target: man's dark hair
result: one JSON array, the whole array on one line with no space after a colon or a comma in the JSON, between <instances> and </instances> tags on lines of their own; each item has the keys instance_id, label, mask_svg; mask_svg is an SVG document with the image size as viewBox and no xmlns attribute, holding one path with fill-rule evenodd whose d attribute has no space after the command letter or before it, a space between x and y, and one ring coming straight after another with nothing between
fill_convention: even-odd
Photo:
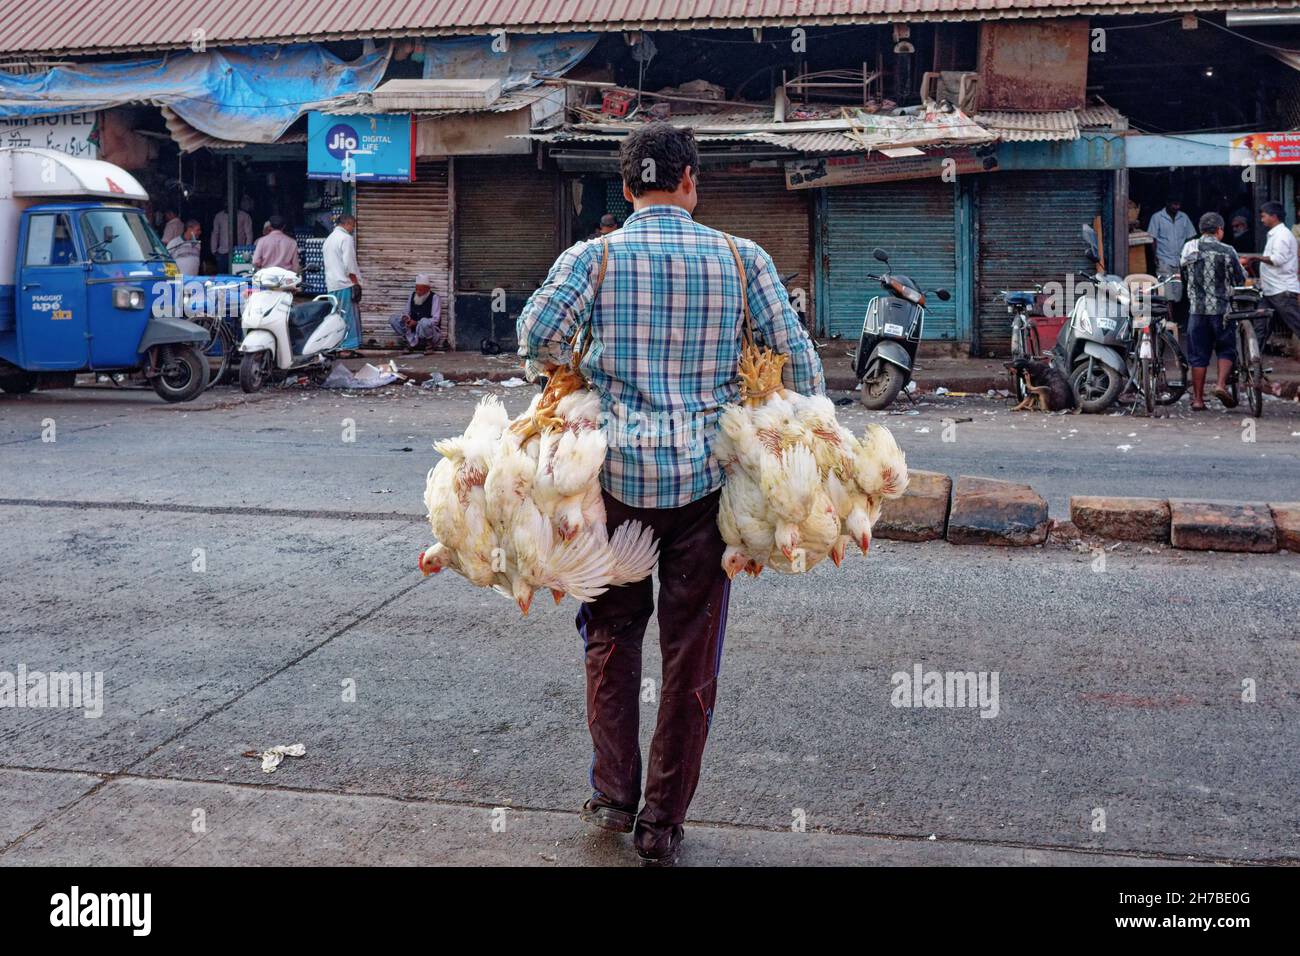
<instances>
[{"instance_id":1,"label":"man's dark hair","mask_svg":"<svg viewBox=\"0 0 1300 956\"><path fill-rule=\"evenodd\" d=\"M285 226L285 221L283 217L277 214L278 215L273 215L269 218L269 222L273 230L283 230Z\"/></svg>"},{"instance_id":2,"label":"man's dark hair","mask_svg":"<svg viewBox=\"0 0 1300 956\"><path fill-rule=\"evenodd\" d=\"M635 130L626 137L620 147L619 156L623 182L634 196L639 196L648 191L673 191L677 189L688 166L698 172L699 156L693 132L689 129L674 126L664 121L654 121Z\"/></svg>"},{"instance_id":3,"label":"man's dark hair","mask_svg":"<svg viewBox=\"0 0 1300 956\"><path fill-rule=\"evenodd\" d=\"M1221 215L1216 212L1205 212L1200 218L1198 227L1201 234L1206 235L1212 234L1218 230L1224 228L1224 221Z\"/></svg>"},{"instance_id":4,"label":"man's dark hair","mask_svg":"<svg viewBox=\"0 0 1300 956\"><path fill-rule=\"evenodd\" d=\"M1267 201L1261 205L1260 209L1261 213L1265 213L1274 217L1280 220L1284 220L1285 216L1285 210L1283 204L1277 201Z\"/></svg>"}]
</instances>

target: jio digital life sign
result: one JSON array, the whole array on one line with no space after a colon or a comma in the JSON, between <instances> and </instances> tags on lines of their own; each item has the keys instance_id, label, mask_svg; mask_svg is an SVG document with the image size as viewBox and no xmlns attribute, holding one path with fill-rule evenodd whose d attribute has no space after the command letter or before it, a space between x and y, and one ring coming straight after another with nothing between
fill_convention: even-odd
<instances>
[{"instance_id":1,"label":"jio digital life sign","mask_svg":"<svg viewBox=\"0 0 1300 956\"><path fill-rule=\"evenodd\" d=\"M332 115L312 111L308 116L308 177L315 179L339 179L350 181L406 182L414 180L414 157L415 139L411 114L380 114Z\"/></svg>"}]
</instances>

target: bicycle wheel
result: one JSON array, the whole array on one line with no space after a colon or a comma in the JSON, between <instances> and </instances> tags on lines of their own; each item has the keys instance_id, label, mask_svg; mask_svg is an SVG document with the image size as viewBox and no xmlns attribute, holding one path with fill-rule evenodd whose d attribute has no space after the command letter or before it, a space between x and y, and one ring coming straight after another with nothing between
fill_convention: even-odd
<instances>
[{"instance_id":1,"label":"bicycle wheel","mask_svg":"<svg viewBox=\"0 0 1300 956\"><path fill-rule=\"evenodd\" d=\"M228 373L237 344L233 333L223 318L209 316L198 316L192 321L208 332L209 337L207 343L200 348L208 359L211 370L207 387L214 385L221 381ZM216 363L215 368L211 367L214 359Z\"/></svg>"},{"instance_id":2,"label":"bicycle wheel","mask_svg":"<svg viewBox=\"0 0 1300 956\"><path fill-rule=\"evenodd\" d=\"M1248 408L1253 418L1261 418L1263 407L1263 374L1262 355L1251 324L1247 322L1240 322L1238 330L1238 347L1237 374L1234 378L1240 377L1244 384Z\"/></svg>"},{"instance_id":3,"label":"bicycle wheel","mask_svg":"<svg viewBox=\"0 0 1300 956\"><path fill-rule=\"evenodd\" d=\"M1153 359L1144 358L1140 359L1139 386L1143 396L1148 417L1154 417L1157 405L1156 400L1156 386L1155 363Z\"/></svg>"},{"instance_id":4,"label":"bicycle wheel","mask_svg":"<svg viewBox=\"0 0 1300 956\"><path fill-rule=\"evenodd\" d=\"M1177 338L1167 329L1163 329L1154 343L1156 354L1156 367L1154 371L1156 396L1154 401L1161 405L1172 405L1177 403L1186 392L1189 376L1189 366L1184 352Z\"/></svg>"}]
</instances>

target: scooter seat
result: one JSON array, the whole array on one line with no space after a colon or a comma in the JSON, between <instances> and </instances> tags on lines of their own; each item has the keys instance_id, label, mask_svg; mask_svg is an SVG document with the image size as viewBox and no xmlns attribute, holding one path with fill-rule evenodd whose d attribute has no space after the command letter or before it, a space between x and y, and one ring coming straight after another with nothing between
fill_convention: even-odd
<instances>
[{"instance_id":1,"label":"scooter seat","mask_svg":"<svg viewBox=\"0 0 1300 956\"><path fill-rule=\"evenodd\" d=\"M299 354L314 331L331 314L332 304L328 301L314 301L295 305L290 312L288 329L292 348L295 354Z\"/></svg>"}]
</instances>

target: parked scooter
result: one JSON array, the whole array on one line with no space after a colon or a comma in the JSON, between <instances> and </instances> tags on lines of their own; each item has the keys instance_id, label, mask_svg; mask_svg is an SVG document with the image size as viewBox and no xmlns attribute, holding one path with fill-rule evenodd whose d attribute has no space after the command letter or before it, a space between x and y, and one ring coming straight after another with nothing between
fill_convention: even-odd
<instances>
[{"instance_id":1,"label":"parked scooter","mask_svg":"<svg viewBox=\"0 0 1300 956\"><path fill-rule=\"evenodd\" d=\"M917 350L923 333L926 297L911 278L902 274L868 274L867 278L878 280L888 294L874 297L869 303L864 318L863 328L853 359L854 372L861 384L861 401L867 408L879 410L887 407L912 378ZM889 257L886 251L877 247L872 253L875 259L888 265ZM932 293L945 302L950 299L950 292L939 288Z\"/></svg>"},{"instance_id":2,"label":"parked scooter","mask_svg":"<svg viewBox=\"0 0 1300 956\"><path fill-rule=\"evenodd\" d=\"M346 337L346 325L337 298L330 295L318 295L311 302L293 305L293 292L300 286L301 278L292 271L271 266L255 273L252 280L254 291L244 305L241 321L243 336L241 344L240 385L245 393L257 392L266 381L292 370L308 369L320 373L327 373L333 361L332 353Z\"/></svg>"},{"instance_id":3,"label":"parked scooter","mask_svg":"<svg viewBox=\"0 0 1300 956\"><path fill-rule=\"evenodd\" d=\"M1129 354L1134 340L1130 307L1130 295L1121 276L1098 273L1094 275L1080 274L1087 294L1079 295L1051 353L1053 365L1070 380L1080 410L1086 413L1099 413L1112 404L1129 378ZM1096 237L1092 228L1085 224L1083 231L1088 257L1095 270L1100 258Z\"/></svg>"}]
</instances>

